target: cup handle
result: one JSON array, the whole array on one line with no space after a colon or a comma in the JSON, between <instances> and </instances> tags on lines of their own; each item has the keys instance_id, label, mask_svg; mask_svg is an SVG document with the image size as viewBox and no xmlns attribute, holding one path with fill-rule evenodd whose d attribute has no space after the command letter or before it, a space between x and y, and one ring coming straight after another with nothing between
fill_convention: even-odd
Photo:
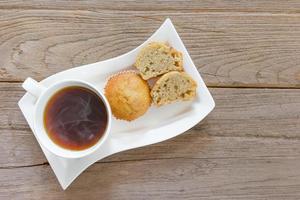
<instances>
[{"instance_id":1,"label":"cup handle","mask_svg":"<svg viewBox=\"0 0 300 200\"><path fill-rule=\"evenodd\" d=\"M29 77L23 82L22 86L25 90L37 98L39 98L39 97L46 88L44 86L33 79Z\"/></svg>"}]
</instances>

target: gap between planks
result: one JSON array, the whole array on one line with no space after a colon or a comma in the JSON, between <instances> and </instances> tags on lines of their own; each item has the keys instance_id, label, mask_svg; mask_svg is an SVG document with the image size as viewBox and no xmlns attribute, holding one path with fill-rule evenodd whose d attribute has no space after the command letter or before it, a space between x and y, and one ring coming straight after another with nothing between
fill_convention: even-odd
<instances>
[{"instance_id":1,"label":"gap between planks","mask_svg":"<svg viewBox=\"0 0 300 200\"><path fill-rule=\"evenodd\" d=\"M89 8L79 8L81 9L75 8L74 9L70 8L68 9L63 7L51 8L39 8L27 6L21 7L23 6L0 6L0 10L13 10L20 11L18 10L24 11L28 10L49 11L68 11L72 12L77 11L96 12L103 11L110 12L110 11L114 12L118 11L119 12L132 12L136 13L141 12L154 12L152 13L161 12L186 13L201 13L206 14L204 13L213 14L218 14L223 13L221 14L236 15L241 15L264 16L300 16L300 15L299 11L269 11L267 12L265 11L245 9L237 9L239 10L231 9L212 9L214 8L208 9L202 8L196 9L172 8L168 8L168 9L156 7L156 8L151 10L147 9L140 9L134 8L136 9L124 8L120 9L112 7L108 8L100 8L102 9L97 8L93 9ZM154 18L147 18L150 20L157 20ZM160 20L156 19L158 20L156 21L162 21Z\"/></svg>"},{"instance_id":2,"label":"gap between planks","mask_svg":"<svg viewBox=\"0 0 300 200\"><path fill-rule=\"evenodd\" d=\"M100 160L92 164L104 164L119 163L138 162L149 161L168 160L175 160L179 159L184 160L207 160L226 159L247 159L247 158L240 156L242 157L215 157L211 158L207 157L198 158L188 157L190 158L184 157L176 157L158 158L153 158L137 159L119 160L112 160L110 161ZM44 162L42 163L29 165L11 166L4 167L0 167L0 171L2 169L10 169L27 168L45 166L49 166L49 164L48 162ZM259 158L276 158L279 156L262 156ZM129 149L128 151L130 151Z\"/></svg>"},{"instance_id":3,"label":"gap between planks","mask_svg":"<svg viewBox=\"0 0 300 200\"><path fill-rule=\"evenodd\" d=\"M267 85L260 85L262 86L256 85L237 85L239 86L231 85L207 85L208 88L223 88L240 89L300 89L300 85L298 86L285 86ZM9 81L11 80L0 80L0 83L15 83L19 84L23 83L23 81L15 80Z\"/></svg>"},{"instance_id":4,"label":"gap between planks","mask_svg":"<svg viewBox=\"0 0 300 200\"><path fill-rule=\"evenodd\" d=\"M174 160L178 159L187 160L206 160L227 159L247 159L247 157L243 156L232 156L212 157L187 157L181 156L153 158L145 158L133 159L113 160L105 160L108 158L115 155L115 154L108 156L94 163L95 164L100 164L121 163L140 162L147 161L168 160ZM212 137L227 138L254 138L282 140L291 140L295 141L296 140L300 140L300 138L298 137L282 137L262 136L233 136L215 135ZM2 169L10 169L27 168L45 166L49 166L49 164L46 160L46 162L43 162L35 164L31 164L14 166L10 166L0 167L0 171ZM264 156L255 156L258 158L273 158L282 157L280 156L266 156L262 155ZM133 149L132 149L120 152L119 153L132 151ZM204 135L203 134L202 138L206 138L208 136ZM136 149L140 149L144 147L137 147L139 148L134 148ZM152 145L148 145L150 146L154 145L153 143Z\"/></svg>"}]
</instances>

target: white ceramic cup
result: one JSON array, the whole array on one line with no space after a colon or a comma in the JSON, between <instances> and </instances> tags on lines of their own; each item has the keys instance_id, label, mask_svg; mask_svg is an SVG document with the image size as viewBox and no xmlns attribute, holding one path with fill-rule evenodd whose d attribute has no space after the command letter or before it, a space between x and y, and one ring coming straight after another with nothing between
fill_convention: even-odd
<instances>
[{"instance_id":1,"label":"white ceramic cup","mask_svg":"<svg viewBox=\"0 0 300 200\"><path fill-rule=\"evenodd\" d=\"M75 80L65 80L52 85L50 87L46 87L31 78L27 78L22 85L25 90L37 98L35 105L34 118L34 128L37 138L43 146L51 152L58 156L66 158L78 158L86 156L92 153L98 149L104 142L107 138L110 132L111 124L111 110L108 102L103 94L94 86L89 83L83 81ZM101 98L106 108L108 117L106 131L96 144L86 149L77 151L78 150L69 150L61 147L54 143L49 137L45 129L43 121L44 111L47 103L52 96L58 91L64 88L71 86L79 86L84 87L93 91Z\"/></svg>"}]
</instances>

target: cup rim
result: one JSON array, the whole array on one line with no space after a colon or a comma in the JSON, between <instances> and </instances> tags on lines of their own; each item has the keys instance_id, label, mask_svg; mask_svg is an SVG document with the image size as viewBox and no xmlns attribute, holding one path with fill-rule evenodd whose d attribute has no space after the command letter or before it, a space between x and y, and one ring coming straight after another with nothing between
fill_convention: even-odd
<instances>
[{"instance_id":1,"label":"cup rim","mask_svg":"<svg viewBox=\"0 0 300 200\"><path fill-rule=\"evenodd\" d=\"M85 81L79 80L70 79L66 79L52 85L46 88L38 98L35 109L34 116L34 130L36 131L36 135L38 139L45 148L54 154L61 157L68 158L79 158L87 156L91 154L101 147L108 137L110 132L112 116L110 106L106 98L102 92L93 85ZM107 112L107 124L106 129L104 133L100 139L92 146L86 149L80 150L72 150L64 148L58 145L52 141L45 129L43 121L44 111L48 101L56 92L66 87L70 87L71 86L79 86L84 87L93 91L100 97L104 104Z\"/></svg>"}]
</instances>

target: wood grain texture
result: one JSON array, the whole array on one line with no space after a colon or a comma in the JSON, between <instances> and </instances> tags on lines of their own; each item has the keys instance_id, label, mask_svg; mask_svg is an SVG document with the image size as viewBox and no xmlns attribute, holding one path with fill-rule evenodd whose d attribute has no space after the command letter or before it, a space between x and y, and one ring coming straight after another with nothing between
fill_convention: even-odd
<instances>
[{"instance_id":1,"label":"wood grain texture","mask_svg":"<svg viewBox=\"0 0 300 200\"><path fill-rule=\"evenodd\" d=\"M300 83L300 15L296 14L269 13L209 12L193 12L183 11L179 13L167 10L159 12L153 11L146 12L142 11L120 10L55 10L48 10L30 9L26 10L2 9L0 13L0 81L22 81L29 76L40 80L56 72L72 67L95 62L120 55L134 48L140 44L157 29L167 16L171 18L208 86L229 87L279 87L300 88Z\"/></svg>"},{"instance_id":2,"label":"wood grain texture","mask_svg":"<svg viewBox=\"0 0 300 200\"><path fill-rule=\"evenodd\" d=\"M157 0L147 1L125 0L103 0L99 1L95 0L84 1L72 0L65 1L61 0L52 1L44 0L32 0L28 1L20 0L5 1L0 1L0 9L39 9L62 10L76 10L80 9L87 10L117 10L125 11L123 10L146 11L171 11L180 12L184 11L193 12L209 11L214 12L258 12L281 13L299 13L300 9L300 3L296 0L287 0L283 1L279 0L254 0L250 1L246 0L233 1L229 0L204 0L200 1L196 0Z\"/></svg>"},{"instance_id":3,"label":"wood grain texture","mask_svg":"<svg viewBox=\"0 0 300 200\"><path fill-rule=\"evenodd\" d=\"M97 163L92 166L79 177L66 191L62 191L52 171L48 165L5 169L0 169L0 199L116 199L226 199L230 200L237 199L299 199L300 168L300 140L296 140L261 138L217 137L204 136L191 131L182 137L166 142L163 146L147 147L143 150L135 150L134 160L121 160Z\"/></svg>"},{"instance_id":4,"label":"wood grain texture","mask_svg":"<svg viewBox=\"0 0 300 200\"><path fill-rule=\"evenodd\" d=\"M296 0L266 0L240 1L222 0L127 1L119 0L61 1L34 0L28 1L18 0L0 1L0 199L125 199L214 199L296 200L300 199L300 23L300 2ZM104 159L91 166L65 191L61 189L36 140L17 106L17 102L24 93L20 83L29 76L39 80L60 71L74 67L103 60L123 54L139 45L155 31L167 17L171 18L197 67L208 86L216 102L216 108L206 119L179 137L157 144L120 153Z\"/></svg>"},{"instance_id":5,"label":"wood grain texture","mask_svg":"<svg viewBox=\"0 0 300 200\"><path fill-rule=\"evenodd\" d=\"M216 107L212 113L203 121L192 129L193 134L201 135L224 137L258 137L275 138L300 139L300 91L297 89L245 89L223 88L209 88L216 102ZM0 86L0 149L0 167L14 167L30 165L35 165L45 163L46 161L33 135L21 113L16 103L24 93L19 83L1 83ZM163 143L153 146L152 151L157 148L164 152L164 146L173 145L177 145L177 142L171 142L168 144ZM129 157L121 153L120 158L132 159L140 156L133 154L131 157L131 151L129 151ZM181 144L181 146L190 145L192 140L188 139ZM147 154L143 150L141 155ZM159 153L153 157L159 157Z\"/></svg>"}]
</instances>

